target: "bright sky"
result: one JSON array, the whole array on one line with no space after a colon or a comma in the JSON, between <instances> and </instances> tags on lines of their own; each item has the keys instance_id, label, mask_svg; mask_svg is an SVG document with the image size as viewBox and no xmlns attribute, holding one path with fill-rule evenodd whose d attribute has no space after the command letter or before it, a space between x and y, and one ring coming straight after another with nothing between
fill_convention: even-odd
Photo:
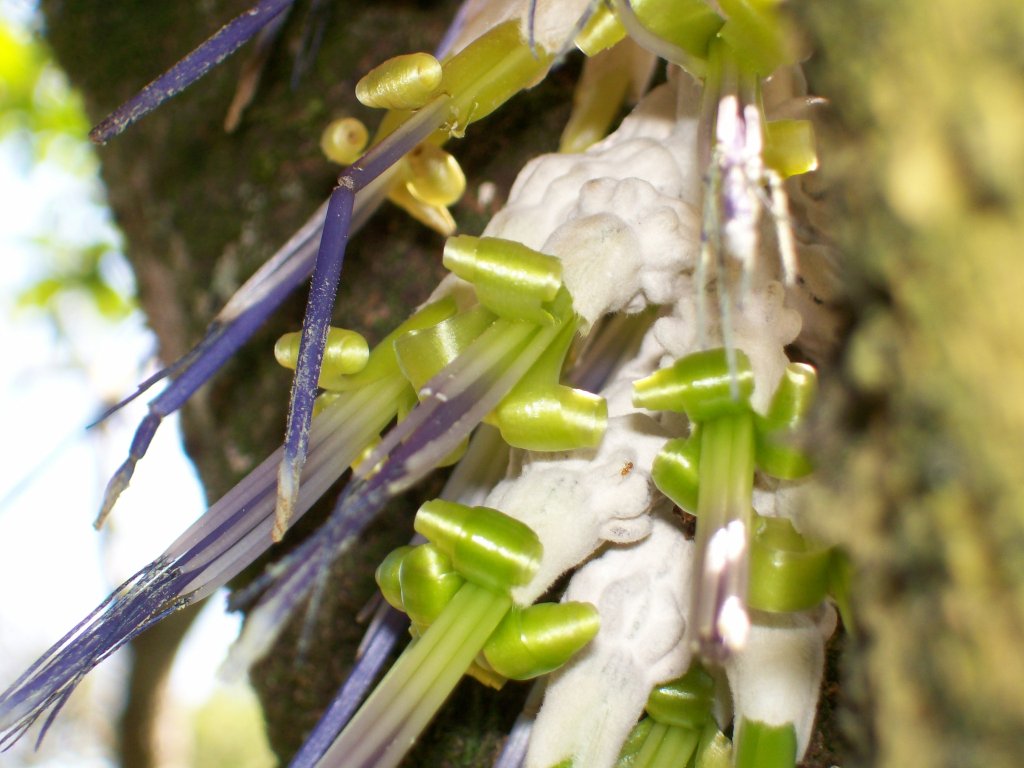
<instances>
[{"instance_id":1,"label":"bright sky","mask_svg":"<svg viewBox=\"0 0 1024 768\"><path fill-rule=\"evenodd\" d=\"M91 527L106 481L125 457L134 427L144 412L145 402L135 402L99 429L86 433L83 428L102 406L129 392L152 370L155 342L140 313L117 325L102 319L88 303L71 297L60 306L68 337L63 339L43 314L14 308L17 295L46 272L48 261L33 240L43 233L64 244L116 240L95 174L75 175L51 163L33 164L18 141L0 140L0 375L0 619L0 690L106 597L110 590L162 551L206 506L193 469L182 453L176 418L164 424L104 531L98 534ZM33 734L4 757L4 765L110 766L101 745L120 706L118 696L123 670L116 656L87 679L79 705L87 719L78 725L61 716L38 755L31 755ZM183 706L196 706L213 691L216 669L238 628L238 618L224 616L222 595L215 595L185 644L172 678L172 696ZM17 0L0 0L0 17L24 19L34 4ZM112 259L107 279L130 290L132 277L124 261Z\"/></svg>"}]
</instances>

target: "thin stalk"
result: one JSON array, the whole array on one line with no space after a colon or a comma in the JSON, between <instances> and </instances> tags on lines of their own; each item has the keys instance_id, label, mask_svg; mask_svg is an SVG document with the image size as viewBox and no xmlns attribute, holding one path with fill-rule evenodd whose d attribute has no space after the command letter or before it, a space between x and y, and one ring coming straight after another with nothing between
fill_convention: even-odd
<instances>
[{"instance_id":1,"label":"thin stalk","mask_svg":"<svg viewBox=\"0 0 1024 768\"><path fill-rule=\"evenodd\" d=\"M701 732L695 729L678 727L655 722L647 736L643 746L632 764L630 768L680 768L687 765L690 758L697 746Z\"/></svg>"},{"instance_id":2,"label":"thin stalk","mask_svg":"<svg viewBox=\"0 0 1024 768\"><path fill-rule=\"evenodd\" d=\"M322 759L321 765L351 768L390 768L398 763L457 684L511 605L511 599L468 582L460 590L426 633L410 645Z\"/></svg>"},{"instance_id":3,"label":"thin stalk","mask_svg":"<svg viewBox=\"0 0 1024 768\"><path fill-rule=\"evenodd\" d=\"M743 645L749 627L746 606L752 497L754 443L753 418L750 412L713 419L702 425L697 524L698 577L695 583L694 618L699 652L711 662L720 663Z\"/></svg>"}]
</instances>

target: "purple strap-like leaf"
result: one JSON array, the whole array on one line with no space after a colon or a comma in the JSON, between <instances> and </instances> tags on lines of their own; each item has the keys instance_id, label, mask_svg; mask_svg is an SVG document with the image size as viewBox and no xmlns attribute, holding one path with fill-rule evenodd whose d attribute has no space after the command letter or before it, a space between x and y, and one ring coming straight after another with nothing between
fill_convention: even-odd
<instances>
[{"instance_id":1,"label":"purple strap-like leaf","mask_svg":"<svg viewBox=\"0 0 1024 768\"><path fill-rule=\"evenodd\" d=\"M299 480L306 457L309 430L330 319L333 312L351 220L354 196L394 166L399 159L436 131L447 117L449 96L441 96L424 108L354 163L342 177L329 202L305 314L289 409L283 460L279 474L278 507L274 536L278 540L287 529L299 488Z\"/></svg>"},{"instance_id":2,"label":"purple strap-like leaf","mask_svg":"<svg viewBox=\"0 0 1024 768\"><path fill-rule=\"evenodd\" d=\"M363 640L360 653L345 682L316 726L290 764L290 768L314 768L356 711L379 676L392 651L400 640L407 637L408 620L405 615L384 604L372 623Z\"/></svg>"},{"instance_id":3,"label":"purple strap-like leaf","mask_svg":"<svg viewBox=\"0 0 1024 768\"><path fill-rule=\"evenodd\" d=\"M119 107L90 131L90 137L94 142L102 144L117 136L145 115L188 87L230 56L280 14L291 6L295 0L264 0L231 21L167 71L147 85L137 94Z\"/></svg>"}]
</instances>

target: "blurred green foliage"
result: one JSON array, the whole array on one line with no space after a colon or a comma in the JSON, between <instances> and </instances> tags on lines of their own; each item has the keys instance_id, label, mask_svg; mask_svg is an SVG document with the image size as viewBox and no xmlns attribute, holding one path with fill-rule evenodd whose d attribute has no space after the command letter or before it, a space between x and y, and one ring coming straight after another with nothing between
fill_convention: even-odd
<instances>
[{"instance_id":1,"label":"blurred green foliage","mask_svg":"<svg viewBox=\"0 0 1024 768\"><path fill-rule=\"evenodd\" d=\"M0 19L0 140L14 150L8 155L25 162L24 173L41 164L54 164L64 173L89 182L98 173L98 160L87 138L89 125L80 96L71 88L40 36L13 21ZM134 298L108 280L110 260L117 257L117 244L105 238L83 244L77 238L69 243L56 231L39 232L30 243L45 262L44 274L20 293L16 306L41 310L48 314L59 330L68 324L61 316L60 304L62 297L72 294L84 298L105 319L116 321L126 318L135 308Z\"/></svg>"}]
</instances>

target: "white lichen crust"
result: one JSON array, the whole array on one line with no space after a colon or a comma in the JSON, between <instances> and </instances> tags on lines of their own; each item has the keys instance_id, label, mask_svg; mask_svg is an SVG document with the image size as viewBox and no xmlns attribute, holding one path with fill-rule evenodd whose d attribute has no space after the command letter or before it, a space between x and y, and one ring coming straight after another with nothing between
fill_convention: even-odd
<instances>
[{"instance_id":1,"label":"white lichen crust","mask_svg":"<svg viewBox=\"0 0 1024 768\"><path fill-rule=\"evenodd\" d=\"M535 723L526 764L528 768L549 768L570 759L572 765L599 768L614 765L623 742L642 713L652 687L683 674L691 661L690 644L685 641L690 601L690 579L693 567L694 547L674 522L657 515L651 519L651 535L632 546L611 548L597 559L584 566L572 578L565 599L590 602L598 608L603 623L594 641L567 666L551 676L542 708Z\"/></svg>"}]
</instances>

